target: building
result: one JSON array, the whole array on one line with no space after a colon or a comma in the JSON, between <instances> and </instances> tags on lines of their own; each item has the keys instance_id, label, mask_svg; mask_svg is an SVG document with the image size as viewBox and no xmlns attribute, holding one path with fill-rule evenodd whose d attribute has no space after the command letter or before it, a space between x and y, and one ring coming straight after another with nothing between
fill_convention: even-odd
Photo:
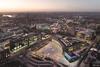
<instances>
[{"instance_id":1,"label":"building","mask_svg":"<svg viewBox=\"0 0 100 67\"><path fill-rule=\"evenodd\" d=\"M96 30L86 29L85 30L79 31L76 33L76 37L80 39L82 39L86 41L90 41L94 39L95 39L96 34L95 31Z\"/></svg>"}]
</instances>

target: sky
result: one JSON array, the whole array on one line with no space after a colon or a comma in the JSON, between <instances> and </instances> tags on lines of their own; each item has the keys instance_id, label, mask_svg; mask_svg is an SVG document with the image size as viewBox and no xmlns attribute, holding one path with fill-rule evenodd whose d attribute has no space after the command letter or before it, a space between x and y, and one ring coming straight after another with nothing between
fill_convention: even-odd
<instances>
[{"instance_id":1,"label":"sky","mask_svg":"<svg viewBox=\"0 0 100 67\"><path fill-rule=\"evenodd\" d=\"M43 11L50 12L57 11L61 12L60 11L68 12L72 11L70 12L77 12L75 11L80 12L100 12L100 0L0 0L0 12L45 12Z\"/></svg>"}]
</instances>

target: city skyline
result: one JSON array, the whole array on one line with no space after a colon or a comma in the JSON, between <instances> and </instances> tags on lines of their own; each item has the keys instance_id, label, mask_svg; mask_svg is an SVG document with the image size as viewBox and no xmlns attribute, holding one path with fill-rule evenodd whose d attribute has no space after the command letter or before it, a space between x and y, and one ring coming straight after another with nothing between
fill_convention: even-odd
<instances>
[{"instance_id":1,"label":"city skyline","mask_svg":"<svg viewBox=\"0 0 100 67\"><path fill-rule=\"evenodd\" d=\"M100 4L100 0L0 0L0 12L46 12L44 11L48 12L52 12L54 11L61 12L100 12L100 6L99 8Z\"/></svg>"}]
</instances>

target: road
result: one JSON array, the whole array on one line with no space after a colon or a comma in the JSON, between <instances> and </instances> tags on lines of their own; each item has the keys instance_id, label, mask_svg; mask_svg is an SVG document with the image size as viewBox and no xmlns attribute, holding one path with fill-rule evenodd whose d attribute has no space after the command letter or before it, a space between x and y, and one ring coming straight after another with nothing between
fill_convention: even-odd
<instances>
[{"instance_id":1,"label":"road","mask_svg":"<svg viewBox=\"0 0 100 67\"><path fill-rule=\"evenodd\" d=\"M32 52L30 52L25 55L20 56L15 59L23 63L24 65L25 63L27 67L54 67L54 63L55 62L51 61L46 60L48 61L41 60L34 58L29 54Z\"/></svg>"}]
</instances>

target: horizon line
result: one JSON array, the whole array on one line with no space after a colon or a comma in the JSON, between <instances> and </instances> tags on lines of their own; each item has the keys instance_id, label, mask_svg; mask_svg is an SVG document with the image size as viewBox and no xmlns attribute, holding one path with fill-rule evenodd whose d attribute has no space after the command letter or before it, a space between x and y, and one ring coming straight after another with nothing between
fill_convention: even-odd
<instances>
[{"instance_id":1,"label":"horizon line","mask_svg":"<svg viewBox=\"0 0 100 67\"><path fill-rule=\"evenodd\" d=\"M12 12L8 11L10 12L0 12L1 13L100 13L100 11L24 11L26 12L22 11L15 12L17 11L10 11Z\"/></svg>"}]
</instances>

